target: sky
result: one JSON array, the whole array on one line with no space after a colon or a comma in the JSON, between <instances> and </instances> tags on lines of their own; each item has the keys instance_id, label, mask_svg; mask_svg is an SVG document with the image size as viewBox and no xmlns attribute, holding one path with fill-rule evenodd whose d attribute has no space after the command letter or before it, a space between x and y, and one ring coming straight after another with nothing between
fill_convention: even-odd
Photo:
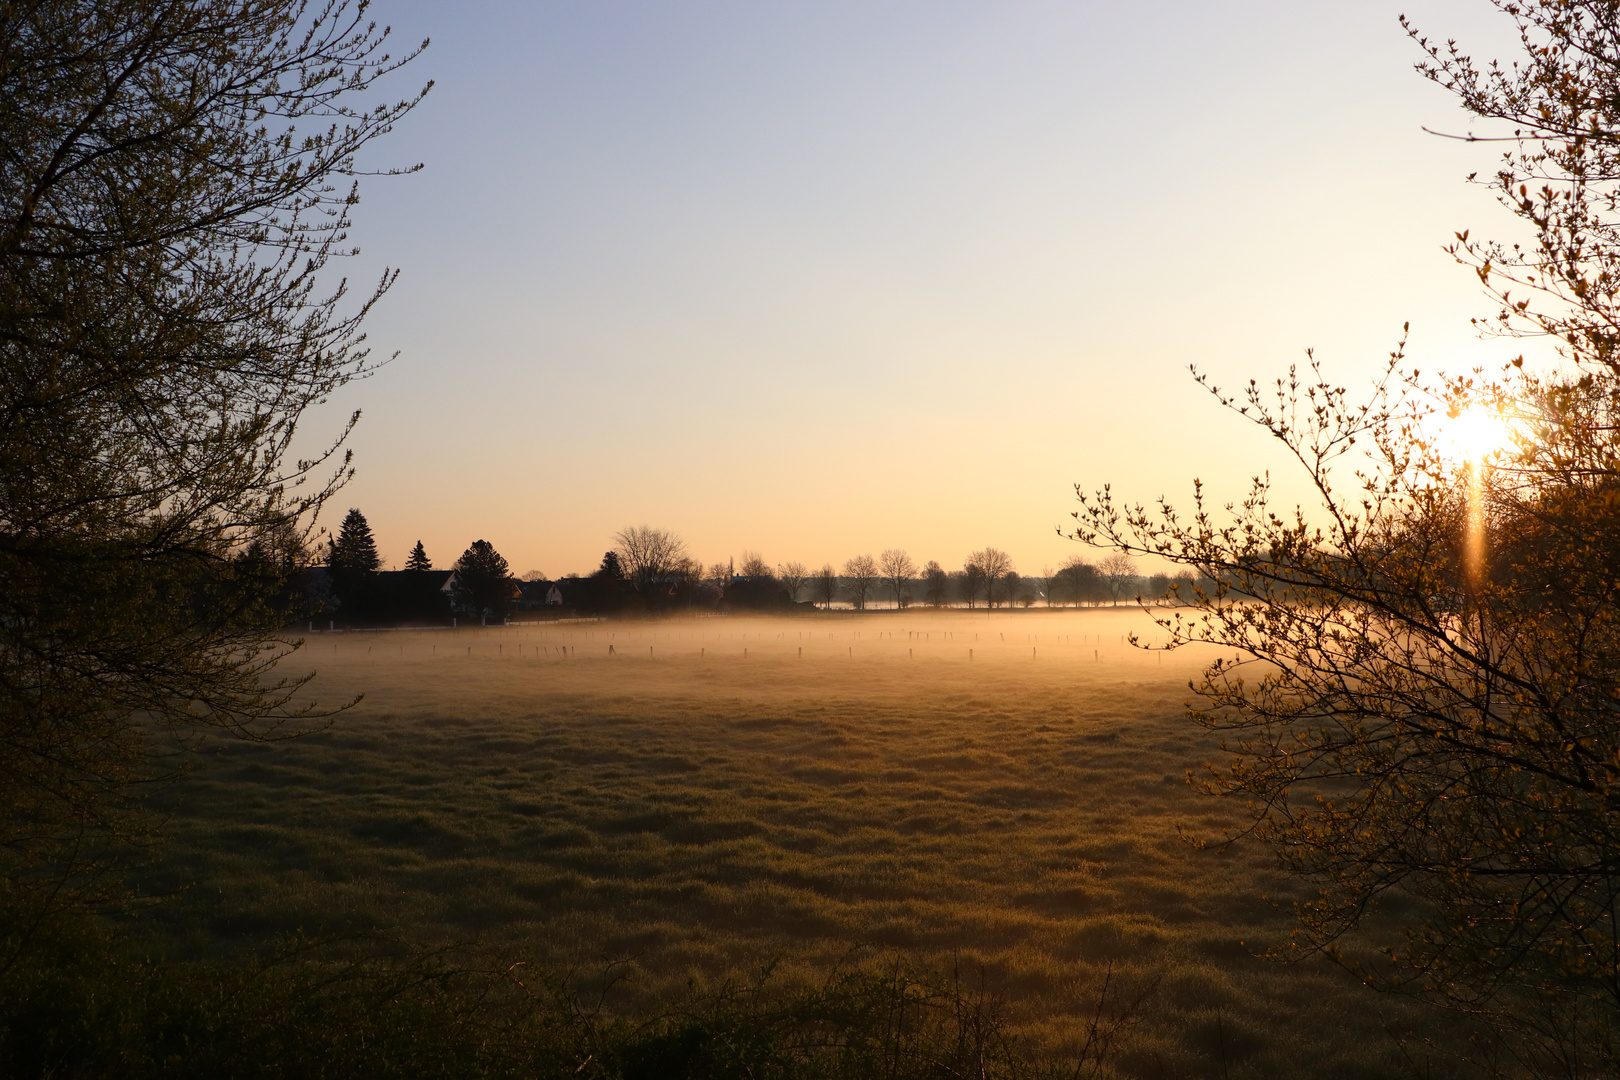
<instances>
[{"instance_id":1,"label":"sky","mask_svg":"<svg viewBox=\"0 0 1620 1080\"><path fill-rule=\"evenodd\" d=\"M431 77L435 89L362 163L372 168L423 163L419 174L363 180L347 273L359 283L395 266L401 278L367 322L371 347L392 362L344 390L305 424L311 446L359 408L354 479L322 517L328 527L359 506L393 567L419 538L437 565L449 565L474 539L489 539L517 572L589 573L625 525L672 529L705 564L760 551L769 562L833 563L895 547L954 568L975 548L999 546L1029 575L1089 551L1059 537L1079 485L1185 505L1195 477L1220 501L1241 496L1250 476L1269 470L1285 498L1303 494L1274 441L1218 407L1190 378L1190 363L1226 386L1276 378L1313 346L1334 379L1363 388L1410 321L1409 356L1426 371L1493 366L1523 346L1477 339L1468 320L1491 313L1474 277L1442 250L1456 231L1509 237L1513 219L1465 176L1491 167L1494 150L1424 133L1468 129L1452 98L1412 72L1419 54L1396 20L1402 11L1433 35L1511 60L1513 29L1484 0L1104 3L934 0L777 2L376 2L372 11L406 45L427 36L433 44L384 89L397 98Z\"/></svg>"}]
</instances>

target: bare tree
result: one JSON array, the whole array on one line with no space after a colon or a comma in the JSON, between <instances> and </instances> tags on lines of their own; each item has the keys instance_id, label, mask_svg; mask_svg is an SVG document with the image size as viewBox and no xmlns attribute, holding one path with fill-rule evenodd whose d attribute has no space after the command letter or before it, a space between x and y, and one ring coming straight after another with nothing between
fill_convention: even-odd
<instances>
[{"instance_id":1,"label":"bare tree","mask_svg":"<svg viewBox=\"0 0 1620 1080\"><path fill-rule=\"evenodd\" d=\"M649 592L654 582L671 576L687 556L684 541L673 532L644 525L627 527L613 535L620 564L625 575L644 596Z\"/></svg>"},{"instance_id":2,"label":"bare tree","mask_svg":"<svg viewBox=\"0 0 1620 1080\"><path fill-rule=\"evenodd\" d=\"M1014 569L1011 559L1004 551L991 547L970 554L966 563L967 568L977 568L983 583L987 606L993 608L999 596L1005 598L1004 580Z\"/></svg>"},{"instance_id":3,"label":"bare tree","mask_svg":"<svg viewBox=\"0 0 1620 1080\"><path fill-rule=\"evenodd\" d=\"M1027 608L1032 606L1039 595L1041 579L1033 577L1023 577L1015 571L1009 571L1003 579L1006 601Z\"/></svg>"},{"instance_id":4,"label":"bare tree","mask_svg":"<svg viewBox=\"0 0 1620 1080\"><path fill-rule=\"evenodd\" d=\"M767 578L773 576L771 569L759 552L746 550L742 553L741 564L739 571L740 576L754 578Z\"/></svg>"},{"instance_id":5,"label":"bare tree","mask_svg":"<svg viewBox=\"0 0 1620 1080\"><path fill-rule=\"evenodd\" d=\"M797 562L790 562L780 565L777 569L776 577L793 602L798 603L800 594L809 580L808 572L804 564Z\"/></svg>"},{"instance_id":6,"label":"bare tree","mask_svg":"<svg viewBox=\"0 0 1620 1080\"><path fill-rule=\"evenodd\" d=\"M1105 591L1101 576L1095 566L1077 555L1068 559L1063 567L1050 580L1050 594L1054 600L1064 600L1076 606L1088 601L1095 603Z\"/></svg>"},{"instance_id":7,"label":"bare tree","mask_svg":"<svg viewBox=\"0 0 1620 1080\"><path fill-rule=\"evenodd\" d=\"M1117 604L1126 593L1136 576L1136 566L1134 560L1122 551L1115 551L1109 553L1099 561L1098 570L1113 602Z\"/></svg>"},{"instance_id":8,"label":"bare tree","mask_svg":"<svg viewBox=\"0 0 1620 1080\"><path fill-rule=\"evenodd\" d=\"M1169 575L1161 573L1147 577L1144 587L1144 599L1155 603L1162 602L1167 599L1173 581Z\"/></svg>"},{"instance_id":9,"label":"bare tree","mask_svg":"<svg viewBox=\"0 0 1620 1080\"><path fill-rule=\"evenodd\" d=\"M916 572L916 566L907 553L900 549L887 549L880 555L878 565L886 586L893 595L897 609L906 607L911 600L910 583Z\"/></svg>"},{"instance_id":10,"label":"bare tree","mask_svg":"<svg viewBox=\"0 0 1620 1080\"><path fill-rule=\"evenodd\" d=\"M959 598L965 602L970 610L976 606L976 602L984 587L983 569L970 561L962 569L954 575L955 582Z\"/></svg>"},{"instance_id":11,"label":"bare tree","mask_svg":"<svg viewBox=\"0 0 1620 1080\"><path fill-rule=\"evenodd\" d=\"M839 584L839 578L832 564L825 564L814 576L812 584L815 598L821 601L828 610L837 595Z\"/></svg>"},{"instance_id":12,"label":"bare tree","mask_svg":"<svg viewBox=\"0 0 1620 1080\"><path fill-rule=\"evenodd\" d=\"M925 583L924 594L925 602L936 608L946 605L949 601L949 575L936 560L930 560L925 566L923 574Z\"/></svg>"},{"instance_id":13,"label":"bare tree","mask_svg":"<svg viewBox=\"0 0 1620 1080\"><path fill-rule=\"evenodd\" d=\"M882 576L877 563L870 555L861 555L852 558L845 563L843 577L855 610L864 610L871 594Z\"/></svg>"}]
</instances>

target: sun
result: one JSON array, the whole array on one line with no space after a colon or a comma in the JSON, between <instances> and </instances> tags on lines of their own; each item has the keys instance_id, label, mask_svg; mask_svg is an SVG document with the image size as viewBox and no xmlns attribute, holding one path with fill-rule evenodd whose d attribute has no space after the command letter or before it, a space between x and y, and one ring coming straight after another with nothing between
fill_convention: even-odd
<instances>
[{"instance_id":1,"label":"sun","mask_svg":"<svg viewBox=\"0 0 1620 1080\"><path fill-rule=\"evenodd\" d=\"M1507 449L1511 441L1511 432L1499 414L1491 410L1476 406L1464 410L1447 422L1444 431L1444 439L1453 456L1470 463L1481 463Z\"/></svg>"}]
</instances>

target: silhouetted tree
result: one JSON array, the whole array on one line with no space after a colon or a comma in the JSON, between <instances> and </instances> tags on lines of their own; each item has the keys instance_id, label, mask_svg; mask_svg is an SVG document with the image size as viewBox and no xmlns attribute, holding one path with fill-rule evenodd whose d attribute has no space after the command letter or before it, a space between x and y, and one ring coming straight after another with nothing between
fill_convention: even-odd
<instances>
[{"instance_id":1,"label":"silhouetted tree","mask_svg":"<svg viewBox=\"0 0 1620 1080\"><path fill-rule=\"evenodd\" d=\"M816 598L820 600L825 608L829 610L838 593L839 587L839 579L836 572L831 564L826 564L816 573L813 583Z\"/></svg>"},{"instance_id":2,"label":"silhouetted tree","mask_svg":"<svg viewBox=\"0 0 1620 1080\"><path fill-rule=\"evenodd\" d=\"M343 520L339 533L329 544L328 562L331 578L331 590L337 601L337 615L348 623L364 623L378 618L378 598L375 578L381 562L372 533L364 516L358 509L351 508Z\"/></svg>"},{"instance_id":3,"label":"silhouetted tree","mask_svg":"<svg viewBox=\"0 0 1620 1080\"><path fill-rule=\"evenodd\" d=\"M617 551L610 550L605 552L597 569L588 576L574 593L580 599L576 602L584 608L596 612L610 612L618 610L624 605L627 581Z\"/></svg>"},{"instance_id":4,"label":"silhouetted tree","mask_svg":"<svg viewBox=\"0 0 1620 1080\"><path fill-rule=\"evenodd\" d=\"M1097 567L1077 556L1070 558L1052 579L1051 591L1054 597L1062 599L1076 606L1082 603L1098 603L1107 591Z\"/></svg>"},{"instance_id":5,"label":"silhouetted tree","mask_svg":"<svg viewBox=\"0 0 1620 1080\"><path fill-rule=\"evenodd\" d=\"M740 576L749 577L774 578L770 567L759 553L754 551L744 551L739 572Z\"/></svg>"},{"instance_id":6,"label":"silhouetted tree","mask_svg":"<svg viewBox=\"0 0 1620 1080\"><path fill-rule=\"evenodd\" d=\"M778 567L776 576L792 602L797 603L809 579L809 574L804 564L797 562L788 562Z\"/></svg>"},{"instance_id":7,"label":"silhouetted tree","mask_svg":"<svg viewBox=\"0 0 1620 1080\"><path fill-rule=\"evenodd\" d=\"M1164 600L1169 592L1171 584L1171 579L1169 575L1161 573L1149 576L1144 583L1144 599L1150 602L1158 602Z\"/></svg>"},{"instance_id":8,"label":"silhouetted tree","mask_svg":"<svg viewBox=\"0 0 1620 1080\"><path fill-rule=\"evenodd\" d=\"M1040 579L1023 577L1014 570L1010 570L1003 576L1003 586L1005 593L1006 602L1028 608L1034 604Z\"/></svg>"},{"instance_id":9,"label":"silhouetted tree","mask_svg":"<svg viewBox=\"0 0 1620 1080\"><path fill-rule=\"evenodd\" d=\"M969 609L975 608L977 600L984 590L984 576L982 568L970 560L962 569L953 575L958 598L966 603Z\"/></svg>"},{"instance_id":10,"label":"silhouetted tree","mask_svg":"<svg viewBox=\"0 0 1620 1080\"><path fill-rule=\"evenodd\" d=\"M411 571L428 571L432 569L432 565L421 540L418 540L406 559L405 569Z\"/></svg>"},{"instance_id":11,"label":"silhouetted tree","mask_svg":"<svg viewBox=\"0 0 1620 1080\"><path fill-rule=\"evenodd\" d=\"M678 564L686 557L685 543L673 532L643 525L628 527L614 534L619 561L625 576L643 598L649 601L653 599L654 583L670 578Z\"/></svg>"},{"instance_id":12,"label":"silhouetted tree","mask_svg":"<svg viewBox=\"0 0 1620 1080\"><path fill-rule=\"evenodd\" d=\"M924 569L924 600L932 607L939 608L949 603L950 578L948 574L936 560L929 560Z\"/></svg>"},{"instance_id":13,"label":"silhouetted tree","mask_svg":"<svg viewBox=\"0 0 1620 1080\"><path fill-rule=\"evenodd\" d=\"M1107 553L1099 562L1098 571L1113 603L1117 604L1130 593L1130 589L1135 580L1136 570L1135 562L1125 553L1121 551Z\"/></svg>"},{"instance_id":14,"label":"silhouetted tree","mask_svg":"<svg viewBox=\"0 0 1620 1080\"><path fill-rule=\"evenodd\" d=\"M457 561L454 568L457 574L456 597L459 606L477 615L489 617L503 617L509 612L515 587L507 562L487 541L481 539L474 542Z\"/></svg>"},{"instance_id":15,"label":"silhouetted tree","mask_svg":"<svg viewBox=\"0 0 1620 1080\"><path fill-rule=\"evenodd\" d=\"M905 608L911 599L910 587L912 578L916 572L915 564L903 549L887 549L880 555L878 565L879 571L898 608Z\"/></svg>"},{"instance_id":16,"label":"silhouetted tree","mask_svg":"<svg viewBox=\"0 0 1620 1080\"><path fill-rule=\"evenodd\" d=\"M334 571L361 574L373 572L380 568L381 560L369 524L359 509L351 508L343 520L340 531L331 546L329 564Z\"/></svg>"},{"instance_id":17,"label":"silhouetted tree","mask_svg":"<svg viewBox=\"0 0 1620 1080\"><path fill-rule=\"evenodd\" d=\"M859 555L846 561L843 570L843 581L853 607L857 610L864 610L870 596L882 576L875 560L870 555Z\"/></svg>"},{"instance_id":18,"label":"silhouetted tree","mask_svg":"<svg viewBox=\"0 0 1620 1080\"><path fill-rule=\"evenodd\" d=\"M983 585L987 606L993 608L999 599L1005 599L1007 592L1003 581L1013 569L1012 561L1006 553L992 546L970 554L966 563L965 570L976 570Z\"/></svg>"}]
</instances>

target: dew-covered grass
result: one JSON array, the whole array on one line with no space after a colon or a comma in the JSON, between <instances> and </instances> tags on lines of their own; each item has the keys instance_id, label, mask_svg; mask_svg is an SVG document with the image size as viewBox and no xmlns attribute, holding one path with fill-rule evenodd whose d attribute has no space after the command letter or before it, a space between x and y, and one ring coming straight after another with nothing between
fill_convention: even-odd
<instances>
[{"instance_id":1,"label":"dew-covered grass","mask_svg":"<svg viewBox=\"0 0 1620 1080\"><path fill-rule=\"evenodd\" d=\"M169 838L143 881L152 893L176 893L147 914L159 946L179 956L215 956L286 936L384 928L419 941L480 940L555 968L585 970L626 961L609 1007L630 1012L776 964L776 978L814 984L842 965L884 956L978 980L1001 998L1034 1051L1053 1054L1078 1040L1101 987L1159 987L1114 1063L1128 1076L1390 1076L1402 1071L1395 1032L1434 1025L1428 1015L1368 991L1323 961L1284 965L1254 955L1287 940L1290 900L1303 895L1253 842L1196 847L1242 821L1241 808L1200 796L1185 779L1218 753L1211 738L1186 720L1187 682L1207 656L1141 653L1120 639L1153 628L1138 611L910 612L773 619L721 618L312 636L290 665L319 671L310 689L327 701L363 692L365 700L322 731L275 743L208 741L190 777L158 798Z\"/></svg>"}]
</instances>

